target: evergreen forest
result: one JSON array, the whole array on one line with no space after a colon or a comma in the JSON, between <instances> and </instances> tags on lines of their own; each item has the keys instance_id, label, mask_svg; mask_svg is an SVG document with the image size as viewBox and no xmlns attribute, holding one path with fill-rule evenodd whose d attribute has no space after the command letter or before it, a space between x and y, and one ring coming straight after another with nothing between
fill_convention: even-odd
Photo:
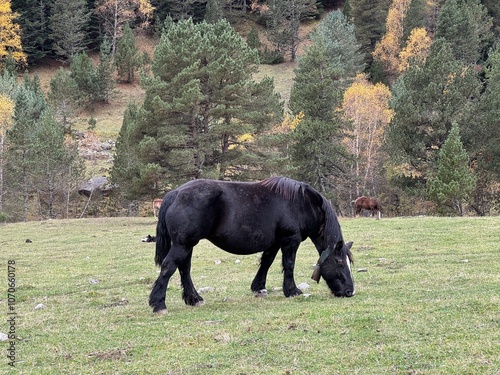
<instances>
[{"instance_id":1,"label":"evergreen forest","mask_svg":"<svg viewBox=\"0 0 500 375\"><path fill-rule=\"evenodd\" d=\"M282 175L307 182L329 198L339 215L353 216L353 201L362 194L380 200L384 216L423 215L499 215L500 207L500 4L497 0L187 0L0 0L0 223L55 218L72 218L91 216L151 215L152 200L190 180L202 178L247 181ZM140 90L140 100L131 100L119 108L120 125L103 130L103 114L114 113L122 89ZM53 66L48 83L42 83L36 72ZM288 84L277 89L277 75ZM100 152L110 157L97 160Z\"/></svg>"}]
</instances>

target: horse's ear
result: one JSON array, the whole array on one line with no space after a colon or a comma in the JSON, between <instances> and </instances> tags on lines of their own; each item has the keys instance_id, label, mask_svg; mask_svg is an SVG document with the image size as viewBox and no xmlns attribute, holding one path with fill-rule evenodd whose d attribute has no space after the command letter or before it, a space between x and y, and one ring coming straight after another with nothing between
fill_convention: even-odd
<instances>
[{"instance_id":1,"label":"horse's ear","mask_svg":"<svg viewBox=\"0 0 500 375\"><path fill-rule=\"evenodd\" d=\"M351 241L349 242L344 246L346 246L348 250L350 250L353 244L353 242Z\"/></svg>"}]
</instances>

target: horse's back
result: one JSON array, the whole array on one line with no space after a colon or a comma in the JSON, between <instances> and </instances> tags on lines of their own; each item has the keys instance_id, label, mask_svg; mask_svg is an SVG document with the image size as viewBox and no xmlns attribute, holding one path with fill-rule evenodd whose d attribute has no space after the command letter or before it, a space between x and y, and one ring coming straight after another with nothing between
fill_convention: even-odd
<instances>
[{"instance_id":1,"label":"horse's back","mask_svg":"<svg viewBox=\"0 0 500 375\"><path fill-rule=\"evenodd\" d=\"M279 231L284 235L300 231L300 226L296 217L300 213L299 209L291 207L291 202L258 183L228 182L213 180L193 180L176 189L176 198L167 211L167 225L174 241L190 242L193 247L200 239L205 238L209 240L219 247L229 252L241 254L248 254L263 251L276 244L276 236Z\"/></svg>"}]
</instances>

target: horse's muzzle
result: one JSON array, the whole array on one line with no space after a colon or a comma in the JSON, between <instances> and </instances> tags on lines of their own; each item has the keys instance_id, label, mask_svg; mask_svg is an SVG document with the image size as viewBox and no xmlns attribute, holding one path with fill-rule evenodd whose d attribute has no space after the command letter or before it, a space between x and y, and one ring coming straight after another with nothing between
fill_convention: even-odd
<instances>
[{"instance_id":1,"label":"horse's muzzle","mask_svg":"<svg viewBox=\"0 0 500 375\"><path fill-rule=\"evenodd\" d=\"M349 289L342 292L334 293L335 296L339 298L347 297L351 297L355 295L355 291Z\"/></svg>"}]
</instances>

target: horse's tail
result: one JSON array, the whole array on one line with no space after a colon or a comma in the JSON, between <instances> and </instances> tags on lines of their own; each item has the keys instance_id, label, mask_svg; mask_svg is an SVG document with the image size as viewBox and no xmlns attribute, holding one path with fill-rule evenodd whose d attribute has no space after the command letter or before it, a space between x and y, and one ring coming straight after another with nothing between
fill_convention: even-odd
<instances>
[{"instance_id":1,"label":"horse's tail","mask_svg":"<svg viewBox=\"0 0 500 375\"><path fill-rule=\"evenodd\" d=\"M177 191L172 191L167 194L164 199L160 208L158 215L158 220L156 234L156 241L155 264L161 266L164 259L170 250L171 246L171 238L169 234L166 221L167 217L167 211L169 207L173 202L177 195Z\"/></svg>"}]
</instances>

